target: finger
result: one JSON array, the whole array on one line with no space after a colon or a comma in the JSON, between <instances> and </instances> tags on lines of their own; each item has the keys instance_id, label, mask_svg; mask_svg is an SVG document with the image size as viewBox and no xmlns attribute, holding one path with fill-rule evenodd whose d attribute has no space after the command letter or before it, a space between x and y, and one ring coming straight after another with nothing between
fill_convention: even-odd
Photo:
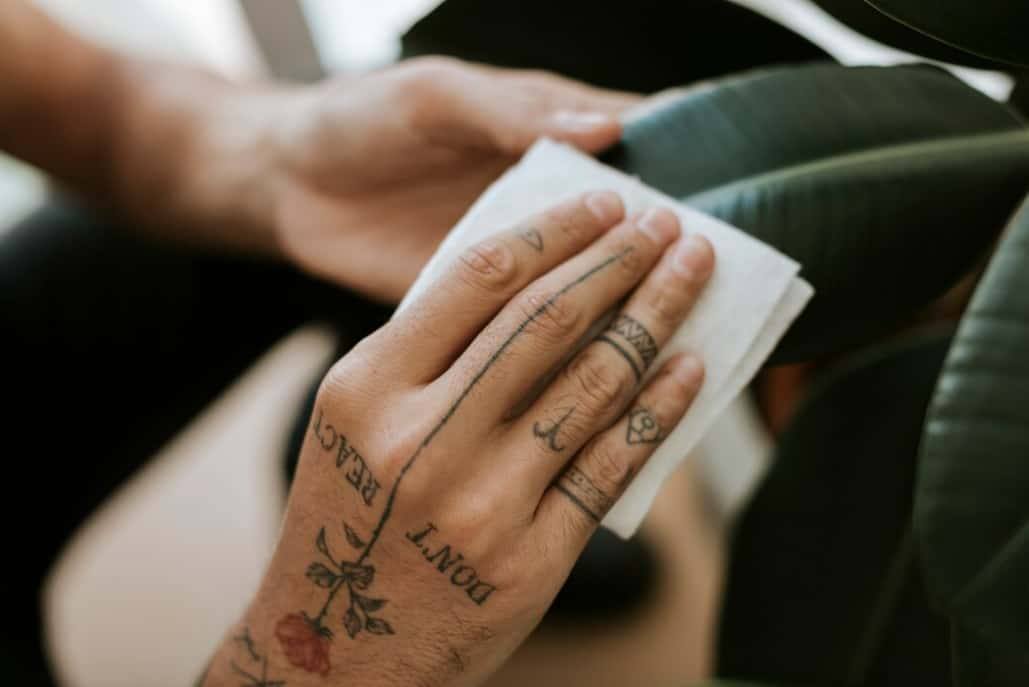
<instances>
[{"instance_id":1,"label":"finger","mask_svg":"<svg viewBox=\"0 0 1029 687\"><path fill-rule=\"evenodd\" d=\"M470 403L463 413L476 415L470 421L484 427L494 427L504 419L541 379L566 357L591 326L629 292L652 268L666 248L679 234L678 220L670 210L654 208L631 218L608 233L586 250L535 282L515 297L472 343L438 383L446 396L475 394L482 402Z\"/></svg>"},{"instance_id":2,"label":"finger","mask_svg":"<svg viewBox=\"0 0 1029 687\"><path fill-rule=\"evenodd\" d=\"M580 352L537 400L510 426L510 440L523 446L531 439L536 460L521 461L510 468L519 472L511 478L540 495L553 480L559 468L554 459L555 454L572 456L596 434L610 426L623 412L659 351L678 329L696 302L714 267L714 253L710 243L700 234L691 234L667 251L658 265L632 295L607 330Z\"/></svg>"},{"instance_id":3,"label":"finger","mask_svg":"<svg viewBox=\"0 0 1029 687\"><path fill-rule=\"evenodd\" d=\"M483 68L479 65L443 60L433 60L426 63L418 77L426 85L419 86L423 95L416 126L434 140L451 145L473 146L511 157L519 156L541 137L550 137L567 142L588 152L598 152L614 144L622 134L619 116L630 100L629 95L609 93L602 96L600 91L541 73L518 72Z\"/></svg>"},{"instance_id":4,"label":"finger","mask_svg":"<svg viewBox=\"0 0 1029 687\"><path fill-rule=\"evenodd\" d=\"M584 249L624 217L624 207L618 195L608 190L583 195L526 220L510 230L495 235L466 250L437 282L390 323L388 337L378 344L396 348L397 371L406 379L423 382L434 379L453 362L468 344L511 298L535 279ZM414 342L418 348L418 356L407 354Z\"/></svg>"},{"instance_id":5,"label":"finger","mask_svg":"<svg viewBox=\"0 0 1029 687\"><path fill-rule=\"evenodd\" d=\"M565 551L569 566L573 563L600 522L631 482L633 478L671 430L676 426L698 393L703 380L703 366L699 359L691 354L672 358L639 395L638 399L615 425L592 439L544 493L536 513L535 524L541 537L546 537L556 549Z\"/></svg>"}]
</instances>

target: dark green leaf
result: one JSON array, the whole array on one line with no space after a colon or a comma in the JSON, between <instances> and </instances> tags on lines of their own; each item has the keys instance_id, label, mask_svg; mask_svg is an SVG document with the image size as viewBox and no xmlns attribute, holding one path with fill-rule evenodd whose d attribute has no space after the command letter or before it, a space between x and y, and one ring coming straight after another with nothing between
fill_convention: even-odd
<instances>
[{"instance_id":1,"label":"dark green leaf","mask_svg":"<svg viewBox=\"0 0 1029 687\"><path fill-rule=\"evenodd\" d=\"M1029 31L1029 3L1022 0L936 0L866 0L892 18L947 44L975 54L1013 64L1029 65L1029 42L1025 39Z\"/></svg>"},{"instance_id":2,"label":"dark green leaf","mask_svg":"<svg viewBox=\"0 0 1029 687\"><path fill-rule=\"evenodd\" d=\"M956 624L953 627L954 666L955 684L959 687L1024 687L1029 671L1029 654L1024 647L1003 645L985 640L975 632Z\"/></svg>"},{"instance_id":3,"label":"dark green leaf","mask_svg":"<svg viewBox=\"0 0 1029 687\"><path fill-rule=\"evenodd\" d=\"M345 536L349 544L355 548L362 549L365 543L347 523L343 522L342 524L344 529Z\"/></svg>"},{"instance_id":4,"label":"dark green leaf","mask_svg":"<svg viewBox=\"0 0 1029 687\"><path fill-rule=\"evenodd\" d=\"M387 602L385 599L375 599L354 594L354 599L363 610L367 612L374 612L382 608Z\"/></svg>"},{"instance_id":5,"label":"dark green leaf","mask_svg":"<svg viewBox=\"0 0 1029 687\"><path fill-rule=\"evenodd\" d=\"M1003 66L995 61L984 58L941 42L888 16L863 0L813 0L813 2L850 28L882 43L904 50L913 54L945 62L982 68L993 69Z\"/></svg>"},{"instance_id":6,"label":"dark green leaf","mask_svg":"<svg viewBox=\"0 0 1029 687\"><path fill-rule=\"evenodd\" d=\"M362 630L362 623L360 618L353 608L349 607L346 612L343 619L343 625L350 638L354 638Z\"/></svg>"},{"instance_id":7,"label":"dark green leaf","mask_svg":"<svg viewBox=\"0 0 1029 687\"><path fill-rule=\"evenodd\" d=\"M330 588L335 585L339 577L337 574L321 563L312 563L308 568L306 572L306 576L319 587L326 588Z\"/></svg>"},{"instance_id":8,"label":"dark green leaf","mask_svg":"<svg viewBox=\"0 0 1029 687\"><path fill-rule=\"evenodd\" d=\"M368 617L365 627L370 633L378 635L390 634L390 635L394 634L394 630L388 622L379 618Z\"/></svg>"},{"instance_id":9,"label":"dark green leaf","mask_svg":"<svg viewBox=\"0 0 1029 687\"><path fill-rule=\"evenodd\" d=\"M930 610L908 535L916 454L926 407L950 340L945 334L933 334L883 346L850 360L818 381L781 437L769 474L735 527L718 640L718 674L732 678L802 685L873 685L880 687L948 684L948 621Z\"/></svg>"},{"instance_id":10,"label":"dark green leaf","mask_svg":"<svg viewBox=\"0 0 1029 687\"><path fill-rule=\"evenodd\" d=\"M722 0L691 0L687 3L658 0L598 4L593 0L494 0L447 0L418 22L402 39L405 57L440 54L509 67L545 69L604 87L647 93L772 63L794 63L827 58L825 53L804 38L750 10Z\"/></svg>"},{"instance_id":11,"label":"dark green leaf","mask_svg":"<svg viewBox=\"0 0 1029 687\"><path fill-rule=\"evenodd\" d=\"M997 656L1029 651L1029 200L1013 219L965 313L935 393L925 428L922 462L918 478L915 514L929 588L940 604L973 639L969 642L993 647Z\"/></svg>"},{"instance_id":12,"label":"dark green leaf","mask_svg":"<svg viewBox=\"0 0 1029 687\"><path fill-rule=\"evenodd\" d=\"M772 361L800 360L848 347L881 332L952 285L983 254L1029 184L1029 132L1014 112L938 70L925 67L861 68L815 65L745 74L702 87L626 126L623 143L606 160L689 204L720 217L800 261L803 275L816 287L815 297L776 351Z\"/></svg>"}]
</instances>

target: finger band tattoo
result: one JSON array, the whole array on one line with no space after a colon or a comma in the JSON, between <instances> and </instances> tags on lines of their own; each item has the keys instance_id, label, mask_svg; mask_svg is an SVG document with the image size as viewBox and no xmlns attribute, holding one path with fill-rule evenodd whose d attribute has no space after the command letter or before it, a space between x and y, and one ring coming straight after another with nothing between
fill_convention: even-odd
<instances>
[{"instance_id":1,"label":"finger band tattoo","mask_svg":"<svg viewBox=\"0 0 1029 687\"><path fill-rule=\"evenodd\" d=\"M648 409L640 407L630 411L628 418L626 441L629 445L657 443L662 439L660 424Z\"/></svg>"},{"instance_id":2,"label":"finger band tattoo","mask_svg":"<svg viewBox=\"0 0 1029 687\"><path fill-rule=\"evenodd\" d=\"M573 465L554 483L554 487L589 517L599 523L604 515L614 505L614 499L594 484L584 472Z\"/></svg>"},{"instance_id":3,"label":"finger band tattoo","mask_svg":"<svg viewBox=\"0 0 1029 687\"><path fill-rule=\"evenodd\" d=\"M389 600L371 594L377 570L370 557L391 515L400 485L404 477L426 449L459 409L476 386L520 336L562 297L627 256L635 249L630 246L596 264L563 286L523 320L498 346L404 463L387 492L380 516L367 534L360 533L345 522L341 523L342 532L322 526L314 542L319 558L310 562L304 576L325 593L321 609L313 616L302 610L284 615L275 626L275 637L290 663L308 672L326 675L330 671L329 648L335 634L330 626L340 626L351 639L369 635L389 636L396 632L384 615ZM478 572L448 545L437 543L438 531L430 522L422 531L406 533L409 543L420 548L427 563L435 567L453 586L461 588L473 603L483 605L496 589L479 577ZM337 468L349 467L354 473L347 473L347 480L357 490L365 504L370 505L379 488L363 458L337 429L331 425L319 410L311 429L323 451L335 456ZM537 250L543 250L542 236L533 229L522 237Z\"/></svg>"},{"instance_id":4,"label":"finger band tattoo","mask_svg":"<svg viewBox=\"0 0 1029 687\"><path fill-rule=\"evenodd\" d=\"M541 234L536 228L529 228L519 233L520 238L538 252L542 252L544 247L543 239Z\"/></svg>"},{"instance_id":5,"label":"finger band tattoo","mask_svg":"<svg viewBox=\"0 0 1029 687\"><path fill-rule=\"evenodd\" d=\"M657 355L658 347L654 339L647 329L638 321L626 314L622 314L616 319L605 333L599 336L598 340L610 345L627 361L634 373L638 382L642 380L643 373L647 370ZM626 343L635 351L636 357L626 348Z\"/></svg>"},{"instance_id":6,"label":"finger band tattoo","mask_svg":"<svg viewBox=\"0 0 1029 687\"><path fill-rule=\"evenodd\" d=\"M557 408L555 413L563 413L557 420L538 421L533 424L533 433L537 438L541 439L545 442L549 449L555 452L562 452L566 445L558 443L558 436L561 429L566 420L574 413L575 407Z\"/></svg>"},{"instance_id":7,"label":"finger band tattoo","mask_svg":"<svg viewBox=\"0 0 1029 687\"><path fill-rule=\"evenodd\" d=\"M643 363L644 370L649 367L657 355L658 347L654 339L644 325L627 314L622 314L614 321L609 330L620 335L637 351Z\"/></svg>"}]
</instances>

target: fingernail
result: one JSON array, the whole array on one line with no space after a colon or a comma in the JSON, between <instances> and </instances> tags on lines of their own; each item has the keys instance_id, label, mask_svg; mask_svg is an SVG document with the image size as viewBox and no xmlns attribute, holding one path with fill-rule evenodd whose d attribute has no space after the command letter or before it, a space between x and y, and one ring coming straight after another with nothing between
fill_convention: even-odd
<instances>
[{"instance_id":1,"label":"fingernail","mask_svg":"<svg viewBox=\"0 0 1029 687\"><path fill-rule=\"evenodd\" d=\"M661 243L665 243L674 239L679 233L679 223L677 217L669 210L662 208L650 208L637 219L637 226L655 241Z\"/></svg>"},{"instance_id":2,"label":"fingernail","mask_svg":"<svg viewBox=\"0 0 1029 687\"><path fill-rule=\"evenodd\" d=\"M675 367L673 374L680 383L688 385L693 385L697 384L702 380L704 373L704 368L702 363L698 357L694 354L690 353L683 356Z\"/></svg>"},{"instance_id":3,"label":"fingernail","mask_svg":"<svg viewBox=\"0 0 1029 687\"><path fill-rule=\"evenodd\" d=\"M610 124L613 118L608 115L594 112L579 112L567 110L555 112L553 119L556 126L565 131L573 133L589 132Z\"/></svg>"},{"instance_id":4,"label":"fingernail","mask_svg":"<svg viewBox=\"0 0 1029 687\"><path fill-rule=\"evenodd\" d=\"M712 258L710 249L705 239L698 234L691 234L683 240L676 246L672 262L673 268L681 274L689 278L703 279L708 276L712 268Z\"/></svg>"},{"instance_id":5,"label":"fingernail","mask_svg":"<svg viewBox=\"0 0 1029 687\"><path fill-rule=\"evenodd\" d=\"M621 216L623 212L623 206L620 198L616 193L609 191L592 192L585 198L585 204L592 214L601 222L607 224L617 221Z\"/></svg>"}]
</instances>

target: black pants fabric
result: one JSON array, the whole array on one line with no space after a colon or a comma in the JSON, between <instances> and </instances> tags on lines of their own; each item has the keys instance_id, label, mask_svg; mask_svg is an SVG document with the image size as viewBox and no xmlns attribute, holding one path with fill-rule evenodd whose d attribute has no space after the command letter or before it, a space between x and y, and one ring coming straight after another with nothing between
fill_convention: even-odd
<instances>
[{"instance_id":1,"label":"black pants fabric","mask_svg":"<svg viewBox=\"0 0 1029 687\"><path fill-rule=\"evenodd\" d=\"M338 326L343 349L385 321L390 311L346 291L313 281L284 265L209 254L154 243L65 201L54 201L0 236L0 383L3 393L2 440L4 554L2 567L5 612L0 623L0 671L13 685L53 685L44 655L39 586L69 537L99 504L274 343L304 322L322 320Z\"/></svg>"}]
</instances>

